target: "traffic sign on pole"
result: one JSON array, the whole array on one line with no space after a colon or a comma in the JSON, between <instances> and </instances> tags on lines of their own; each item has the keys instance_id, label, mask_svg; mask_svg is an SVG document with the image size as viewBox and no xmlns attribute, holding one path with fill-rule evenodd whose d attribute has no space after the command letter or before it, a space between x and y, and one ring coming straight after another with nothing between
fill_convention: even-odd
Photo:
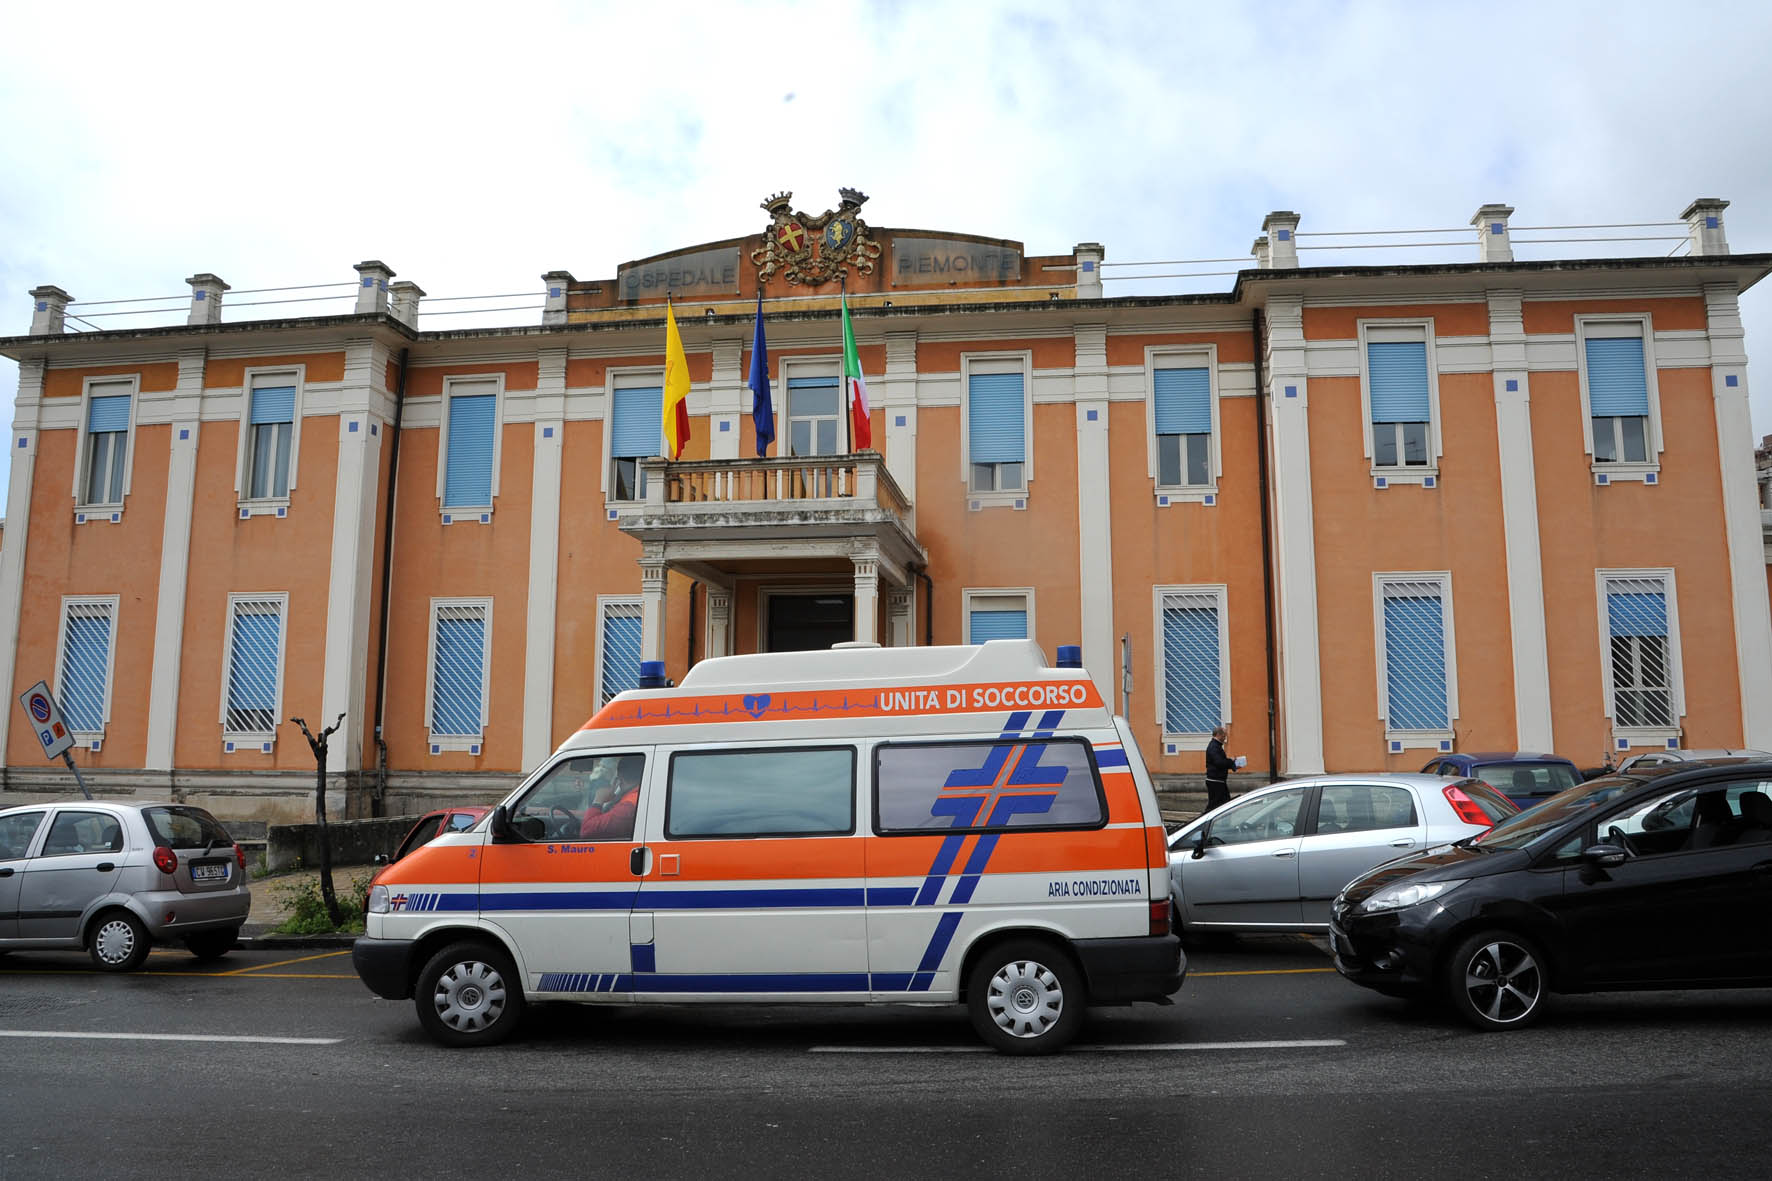
<instances>
[{"instance_id":1,"label":"traffic sign on pole","mask_svg":"<svg viewBox=\"0 0 1772 1181\"><path fill-rule=\"evenodd\" d=\"M46 682L41 681L21 695L19 699L44 750L45 758L53 759L61 755L74 744L74 737L66 724Z\"/></svg>"}]
</instances>

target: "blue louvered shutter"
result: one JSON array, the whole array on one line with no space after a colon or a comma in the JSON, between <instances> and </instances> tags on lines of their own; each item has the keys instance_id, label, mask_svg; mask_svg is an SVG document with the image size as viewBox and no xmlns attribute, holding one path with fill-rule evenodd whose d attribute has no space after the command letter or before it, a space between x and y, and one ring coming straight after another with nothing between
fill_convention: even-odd
<instances>
[{"instance_id":1,"label":"blue louvered shutter","mask_svg":"<svg viewBox=\"0 0 1772 1181\"><path fill-rule=\"evenodd\" d=\"M972 463L1020 463L1026 460L1026 425L1022 373L970 375L968 393L968 426L969 458Z\"/></svg>"},{"instance_id":2,"label":"blue louvered shutter","mask_svg":"<svg viewBox=\"0 0 1772 1181\"><path fill-rule=\"evenodd\" d=\"M92 433L123 432L129 429L130 395L116 395L94 396L89 400L88 431Z\"/></svg>"},{"instance_id":3,"label":"blue louvered shutter","mask_svg":"<svg viewBox=\"0 0 1772 1181\"><path fill-rule=\"evenodd\" d=\"M1430 420L1429 392L1425 341L1377 342L1367 344L1371 418L1373 423L1426 422Z\"/></svg>"},{"instance_id":4,"label":"blue louvered shutter","mask_svg":"<svg viewBox=\"0 0 1772 1181\"><path fill-rule=\"evenodd\" d=\"M293 386L255 387L252 392L249 416L251 425L293 423L295 390Z\"/></svg>"},{"instance_id":5,"label":"blue louvered shutter","mask_svg":"<svg viewBox=\"0 0 1772 1181\"><path fill-rule=\"evenodd\" d=\"M1444 613L1440 582L1400 582L1383 586L1387 703L1387 725L1390 730L1441 731L1450 729L1444 638Z\"/></svg>"},{"instance_id":6,"label":"blue louvered shutter","mask_svg":"<svg viewBox=\"0 0 1772 1181\"><path fill-rule=\"evenodd\" d=\"M971 611L969 633L971 643L977 644L996 639L1028 639L1026 610L987 609Z\"/></svg>"},{"instance_id":7,"label":"blue louvered shutter","mask_svg":"<svg viewBox=\"0 0 1772 1181\"><path fill-rule=\"evenodd\" d=\"M1162 607L1163 647L1164 729L1167 734L1208 734L1222 722L1220 623L1217 598L1214 594L1164 594Z\"/></svg>"},{"instance_id":8,"label":"blue louvered shutter","mask_svg":"<svg viewBox=\"0 0 1772 1181\"><path fill-rule=\"evenodd\" d=\"M602 629L601 705L623 691L638 687L642 630L641 607L637 604L611 603L605 605Z\"/></svg>"},{"instance_id":9,"label":"blue louvered shutter","mask_svg":"<svg viewBox=\"0 0 1772 1181\"><path fill-rule=\"evenodd\" d=\"M493 453L496 437L496 394L458 395L450 397L444 507L482 507L491 505Z\"/></svg>"},{"instance_id":10,"label":"blue louvered shutter","mask_svg":"<svg viewBox=\"0 0 1772 1181\"><path fill-rule=\"evenodd\" d=\"M230 733L267 733L275 728L277 670L279 663L281 624L280 604L273 600L239 600L234 605L232 644L229 661L227 709L224 730Z\"/></svg>"},{"instance_id":11,"label":"blue louvered shutter","mask_svg":"<svg viewBox=\"0 0 1772 1181\"><path fill-rule=\"evenodd\" d=\"M64 627L62 661L58 679L58 703L71 732L89 734L102 732L111 636L111 610L108 604L75 603L68 605Z\"/></svg>"},{"instance_id":12,"label":"blue louvered shutter","mask_svg":"<svg viewBox=\"0 0 1772 1181\"><path fill-rule=\"evenodd\" d=\"M1658 584L1639 579L1610 584L1607 597L1608 620L1611 637L1666 637L1668 633L1665 593Z\"/></svg>"},{"instance_id":13,"label":"blue louvered shutter","mask_svg":"<svg viewBox=\"0 0 1772 1181\"><path fill-rule=\"evenodd\" d=\"M662 386L619 388L614 391L613 410L613 424L611 428L611 456L619 458L646 458L662 455Z\"/></svg>"},{"instance_id":14,"label":"blue louvered shutter","mask_svg":"<svg viewBox=\"0 0 1772 1181\"><path fill-rule=\"evenodd\" d=\"M1649 412L1643 341L1640 337L1625 338L1590 338L1585 341L1586 362L1591 416L1647 416Z\"/></svg>"},{"instance_id":15,"label":"blue louvered shutter","mask_svg":"<svg viewBox=\"0 0 1772 1181\"><path fill-rule=\"evenodd\" d=\"M437 610L434 660L431 729L433 735L478 736L482 729L485 657L485 614L483 608L475 606L439 606Z\"/></svg>"},{"instance_id":16,"label":"blue louvered shutter","mask_svg":"<svg viewBox=\"0 0 1772 1181\"><path fill-rule=\"evenodd\" d=\"M1160 435L1179 434L1206 434L1211 432L1210 381L1205 367L1156 369L1154 373L1155 433Z\"/></svg>"}]
</instances>

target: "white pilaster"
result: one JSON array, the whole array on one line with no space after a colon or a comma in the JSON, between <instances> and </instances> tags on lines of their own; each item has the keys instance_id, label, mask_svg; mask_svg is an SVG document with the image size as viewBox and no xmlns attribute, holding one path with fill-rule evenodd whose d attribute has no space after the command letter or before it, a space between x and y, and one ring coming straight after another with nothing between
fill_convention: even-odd
<instances>
[{"instance_id":1,"label":"white pilaster","mask_svg":"<svg viewBox=\"0 0 1772 1181\"><path fill-rule=\"evenodd\" d=\"M889 644L893 647L907 647L915 645L915 636L913 610L913 594L909 588L890 590L887 597L889 629Z\"/></svg>"},{"instance_id":2,"label":"white pilaster","mask_svg":"<svg viewBox=\"0 0 1772 1181\"><path fill-rule=\"evenodd\" d=\"M11 459L4 533L0 537L0 687L8 695L0 707L0 766L4 766L10 724L13 716L13 697L18 686L17 649L21 620L25 556L30 527L30 503L38 436L38 421L45 367L42 361L25 360L19 363L18 388L11 434L4 440ZM27 670L22 688L51 675L52 669Z\"/></svg>"},{"instance_id":3,"label":"white pilaster","mask_svg":"<svg viewBox=\"0 0 1772 1181\"><path fill-rule=\"evenodd\" d=\"M707 591L707 639L706 650L709 657L732 655L732 612L733 596L729 590L710 585Z\"/></svg>"},{"instance_id":4,"label":"white pilaster","mask_svg":"<svg viewBox=\"0 0 1772 1181\"><path fill-rule=\"evenodd\" d=\"M1108 370L1105 345L1106 325L1096 324L1075 327L1075 374L1074 385L1078 470L1079 591L1084 665L1104 700L1113 702L1116 683L1117 653L1113 600L1111 506L1107 492L1110 481ZM1058 637L1054 643L1071 643L1070 637Z\"/></svg>"},{"instance_id":5,"label":"white pilaster","mask_svg":"<svg viewBox=\"0 0 1772 1181\"><path fill-rule=\"evenodd\" d=\"M644 554L641 560L642 578L642 643L641 660L646 661L659 661L664 659L666 590L667 586L667 568L664 562Z\"/></svg>"},{"instance_id":6,"label":"white pilaster","mask_svg":"<svg viewBox=\"0 0 1772 1181\"><path fill-rule=\"evenodd\" d=\"M1273 436L1271 472L1274 489L1274 533L1280 685L1281 771L1287 775L1321 774L1324 770L1322 697L1307 392L1301 296L1272 296L1267 307L1266 376ZM1274 266L1294 266L1296 261L1282 262L1276 249Z\"/></svg>"},{"instance_id":7,"label":"white pilaster","mask_svg":"<svg viewBox=\"0 0 1772 1181\"><path fill-rule=\"evenodd\" d=\"M911 503L906 523L915 530L917 429L917 398L918 384L916 362L917 333L900 331L885 333L886 359L880 397L886 421L885 465L889 473Z\"/></svg>"},{"instance_id":8,"label":"white pilaster","mask_svg":"<svg viewBox=\"0 0 1772 1181\"><path fill-rule=\"evenodd\" d=\"M345 373L339 396L338 457L329 574L321 716L317 720L301 702L285 702L290 711L305 709L311 726L329 725L343 713L344 723L329 741L328 772L338 773L361 769L368 648L370 593L376 571L373 563L375 528L379 519L379 458L391 406L385 386L388 351L371 340L358 339L347 342Z\"/></svg>"},{"instance_id":9,"label":"white pilaster","mask_svg":"<svg viewBox=\"0 0 1772 1181\"><path fill-rule=\"evenodd\" d=\"M1743 331L1738 304L1738 292L1733 284L1711 284L1704 287L1712 363L1711 370L1727 543L1729 554L1744 746L1772 750L1772 629L1756 479Z\"/></svg>"},{"instance_id":10,"label":"white pilaster","mask_svg":"<svg viewBox=\"0 0 1772 1181\"><path fill-rule=\"evenodd\" d=\"M745 383L746 375L739 370L744 342L737 337L713 341L711 379L708 390L709 404L708 424L710 459L734 459L739 457L740 417L748 409L751 393Z\"/></svg>"},{"instance_id":11,"label":"white pilaster","mask_svg":"<svg viewBox=\"0 0 1772 1181\"><path fill-rule=\"evenodd\" d=\"M534 454L531 503L527 615L525 637L525 682L523 714L522 766L529 769L540 764L552 750L561 474L567 349L548 349L540 352L533 441Z\"/></svg>"},{"instance_id":12,"label":"white pilaster","mask_svg":"<svg viewBox=\"0 0 1772 1181\"><path fill-rule=\"evenodd\" d=\"M879 603L878 552L871 549L858 550L852 557L853 569L853 640L860 642L877 642L878 632L877 624Z\"/></svg>"},{"instance_id":13,"label":"white pilaster","mask_svg":"<svg viewBox=\"0 0 1772 1181\"><path fill-rule=\"evenodd\" d=\"M1494 292L1488 298L1493 359L1493 390L1496 408L1505 550L1507 566L1517 744L1521 750L1554 751L1540 538L1522 300L1520 292Z\"/></svg>"},{"instance_id":14,"label":"white pilaster","mask_svg":"<svg viewBox=\"0 0 1772 1181\"><path fill-rule=\"evenodd\" d=\"M170 433L170 451L156 607L152 671L149 696L145 765L148 770L172 771L179 714L183 627L185 616L195 475L206 352L202 349L181 351ZM202 718L203 703L198 702L193 717Z\"/></svg>"}]
</instances>

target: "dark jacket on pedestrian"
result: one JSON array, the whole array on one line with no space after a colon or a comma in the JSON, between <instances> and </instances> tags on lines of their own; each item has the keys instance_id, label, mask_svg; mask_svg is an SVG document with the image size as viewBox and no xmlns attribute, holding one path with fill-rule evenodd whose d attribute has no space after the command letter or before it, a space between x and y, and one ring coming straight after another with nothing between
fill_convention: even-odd
<instances>
[{"instance_id":1,"label":"dark jacket on pedestrian","mask_svg":"<svg viewBox=\"0 0 1772 1181\"><path fill-rule=\"evenodd\" d=\"M1206 767L1205 778L1209 781L1224 783L1228 782L1228 775L1235 765L1234 760L1227 756L1222 741L1214 737L1206 747L1205 758Z\"/></svg>"}]
</instances>

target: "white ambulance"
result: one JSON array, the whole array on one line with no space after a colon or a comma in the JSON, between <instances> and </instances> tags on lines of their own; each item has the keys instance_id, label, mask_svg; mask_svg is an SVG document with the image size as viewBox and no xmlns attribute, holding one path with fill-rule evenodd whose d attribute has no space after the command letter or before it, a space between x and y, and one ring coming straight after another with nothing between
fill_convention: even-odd
<instances>
[{"instance_id":1,"label":"white ambulance","mask_svg":"<svg viewBox=\"0 0 1772 1181\"><path fill-rule=\"evenodd\" d=\"M420 1023L444 1045L493 1044L510 1034L528 1000L609 1003L964 1003L981 1037L1004 1053L1049 1053L1071 1040L1089 1003L1163 1002L1180 987L1186 966L1171 926L1167 849L1156 797L1128 726L1110 713L1071 646L1051 668L1033 641L994 641L978 646L838 649L704 659L677 685L620 693L473 830L443 836L391 866L374 887L352 962L371 991L390 999L415 998Z\"/></svg>"}]
</instances>

